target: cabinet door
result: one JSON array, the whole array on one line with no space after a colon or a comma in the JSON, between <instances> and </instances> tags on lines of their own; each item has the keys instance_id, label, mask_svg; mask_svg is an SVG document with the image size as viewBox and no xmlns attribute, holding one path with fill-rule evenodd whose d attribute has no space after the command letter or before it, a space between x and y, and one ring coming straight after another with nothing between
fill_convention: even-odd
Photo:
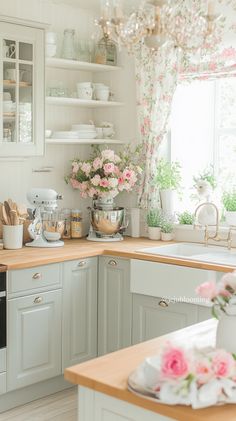
<instances>
[{"instance_id":1,"label":"cabinet door","mask_svg":"<svg viewBox=\"0 0 236 421\"><path fill-rule=\"evenodd\" d=\"M178 303L170 303L165 306L165 302L160 298L155 298L137 294L133 294L133 318L132 343L134 344L154 338L185 327L198 322L198 315L197 306L192 304Z\"/></svg>"},{"instance_id":2,"label":"cabinet door","mask_svg":"<svg viewBox=\"0 0 236 421\"><path fill-rule=\"evenodd\" d=\"M63 367L65 368L74 364L79 363L97 356L97 258L89 258L64 263L63 278L63 355Z\"/></svg>"},{"instance_id":3,"label":"cabinet door","mask_svg":"<svg viewBox=\"0 0 236 421\"><path fill-rule=\"evenodd\" d=\"M29 385L61 374L61 290L55 290L49 292L8 300L8 335L7 358L7 387L8 391Z\"/></svg>"},{"instance_id":4,"label":"cabinet door","mask_svg":"<svg viewBox=\"0 0 236 421\"><path fill-rule=\"evenodd\" d=\"M44 147L44 30L3 22L0 17L0 146L0 156L26 156L43 155Z\"/></svg>"},{"instance_id":5,"label":"cabinet door","mask_svg":"<svg viewBox=\"0 0 236 421\"><path fill-rule=\"evenodd\" d=\"M99 257L99 274L98 301L99 305L98 314L98 354L102 355L131 345L132 297L130 291L130 264L129 260L113 258L114 257Z\"/></svg>"},{"instance_id":6,"label":"cabinet door","mask_svg":"<svg viewBox=\"0 0 236 421\"><path fill-rule=\"evenodd\" d=\"M198 306L198 322L201 322L212 318L213 317L212 314L212 309L211 307L203 306Z\"/></svg>"}]
</instances>

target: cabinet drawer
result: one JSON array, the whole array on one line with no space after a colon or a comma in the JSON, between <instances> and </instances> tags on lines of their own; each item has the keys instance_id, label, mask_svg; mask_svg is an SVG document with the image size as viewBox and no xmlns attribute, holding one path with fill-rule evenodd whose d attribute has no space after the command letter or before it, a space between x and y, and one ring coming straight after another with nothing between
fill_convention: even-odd
<instances>
[{"instance_id":1,"label":"cabinet drawer","mask_svg":"<svg viewBox=\"0 0 236 421\"><path fill-rule=\"evenodd\" d=\"M0 395L6 393L6 372L2 373L0 375Z\"/></svg>"},{"instance_id":2,"label":"cabinet drawer","mask_svg":"<svg viewBox=\"0 0 236 421\"><path fill-rule=\"evenodd\" d=\"M47 291L61 286L61 264L52 264L48 265L41 266L25 269L9 271L8 278L8 295L11 299L11 295L18 296L24 292L24 295L29 294L38 290L42 290Z\"/></svg>"}]
</instances>

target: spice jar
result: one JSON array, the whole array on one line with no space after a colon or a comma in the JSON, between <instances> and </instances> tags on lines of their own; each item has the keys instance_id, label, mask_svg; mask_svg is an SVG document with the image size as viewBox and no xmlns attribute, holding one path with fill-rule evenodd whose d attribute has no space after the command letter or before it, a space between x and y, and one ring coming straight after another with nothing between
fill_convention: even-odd
<instances>
[{"instance_id":1,"label":"spice jar","mask_svg":"<svg viewBox=\"0 0 236 421\"><path fill-rule=\"evenodd\" d=\"M64 228L64 231L62 237L64 239L70 239L71 237L71 209L63 209Z\"/></svg>"},{"instance_id":2,"label":"spice jar","mask_svg":"<svg viewBox=\"0 0 236 421\"><path fill-rule=\"evenodd\" d=\"M75 209L74 208L71 212L71 238L81 238L82 236L82 214L81 210Z\"/></svg>"}]
</instances>

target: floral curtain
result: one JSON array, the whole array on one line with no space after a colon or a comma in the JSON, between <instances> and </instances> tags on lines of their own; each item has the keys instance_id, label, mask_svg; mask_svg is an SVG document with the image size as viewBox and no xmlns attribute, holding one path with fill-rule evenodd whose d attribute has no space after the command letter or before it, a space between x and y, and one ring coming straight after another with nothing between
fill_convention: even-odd
<instances>
[{"instance_id":1,"label":"floral curtain","mask_svg":"<svg viewBox=\"0 0 236 421\"><path fill-rule=\"evenodd\" d=\"M137 98L140 132L143 149L145 166L139 200L139 204L145 208L151 205L156 192L153 180L158 160L160 145L167 132L173 96L178 83L184 80L205 79L236 75L236 0L214 0L214 13L219 16L217 20L217 30L215 35L210 36L203 42L201 50L196 53L185 52L172 45L167 45L154 54L143 44L138 47L135 54ZM179 0L179 13L184 17L187 9L192 11L193 15L207 8L207 0Z\"/></svg>"}]
</instances>

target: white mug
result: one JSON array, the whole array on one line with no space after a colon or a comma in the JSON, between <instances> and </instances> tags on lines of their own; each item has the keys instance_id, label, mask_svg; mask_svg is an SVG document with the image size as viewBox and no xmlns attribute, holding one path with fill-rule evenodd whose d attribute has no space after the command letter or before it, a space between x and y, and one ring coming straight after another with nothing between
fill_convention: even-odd
<instances>
[{"instance_id":1,"label":"white mug","mask_svg":"<svg viewBox=\"0 0 236 421\"><path fill-rule=\"evenodd\" d=\"M95 91L95 96L97 100L104 101L108 101L109 97L109 88L103 87L105 88L96 88Z\"/></svg>"}]
</instances>

